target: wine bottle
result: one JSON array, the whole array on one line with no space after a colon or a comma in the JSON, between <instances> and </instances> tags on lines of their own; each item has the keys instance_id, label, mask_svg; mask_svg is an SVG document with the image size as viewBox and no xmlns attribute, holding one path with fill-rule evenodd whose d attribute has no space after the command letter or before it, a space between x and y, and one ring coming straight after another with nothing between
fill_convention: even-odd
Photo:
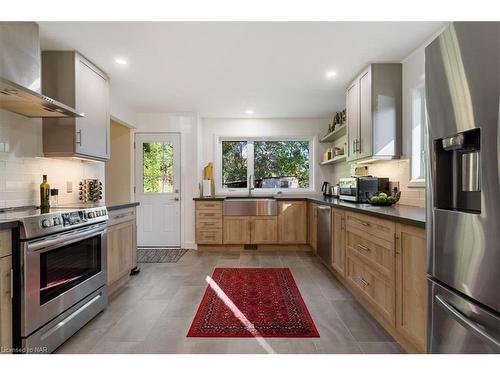
<instances>
[{"instance_id":1,"label":"wine bottle","mask_svg":"<svg viewBox=\"0 0 500 375\"><path fill-rule=\"evenodd\" d=\"M43 180L41 184L40 185L40 207L43 208L49 208L50 206L50 186L47 181L47 175L43 175Z\"/></svg>"}]
</instances>

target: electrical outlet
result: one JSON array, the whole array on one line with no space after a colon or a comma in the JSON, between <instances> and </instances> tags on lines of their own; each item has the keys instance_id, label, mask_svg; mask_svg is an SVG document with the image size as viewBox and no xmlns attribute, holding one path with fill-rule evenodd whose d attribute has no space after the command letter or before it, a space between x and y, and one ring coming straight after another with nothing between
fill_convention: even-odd
<instances>
[{"instance_id":1,"label":"electrical outlet","mask_svg":"<svg viewBox=\"0 0 500 375\"><path fill-rule=\"evenodd\" d=\"M68 193L72 193L73 188L72 185L72 181L67 181L66 184L66 192Z\"/></svg>"}]
</instances>

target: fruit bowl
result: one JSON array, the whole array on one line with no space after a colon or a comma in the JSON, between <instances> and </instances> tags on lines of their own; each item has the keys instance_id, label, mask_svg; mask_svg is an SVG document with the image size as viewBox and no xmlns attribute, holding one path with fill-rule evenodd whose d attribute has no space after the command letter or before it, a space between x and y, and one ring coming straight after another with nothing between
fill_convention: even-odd
<instances>
[{"instance_id":1,"label":"fruit bowl","mask_svg":"<svg viewBox=\"0 0 500 375\"><path fill-rule=\"evenodd\" d=\"M385 193L380 193L373 195L367 193L367 196L369 203L375 206L390 206L398 202L400 198L402 192L398 191L397 192L393 192L392 196Z\"/></svg>"}]
</instances>

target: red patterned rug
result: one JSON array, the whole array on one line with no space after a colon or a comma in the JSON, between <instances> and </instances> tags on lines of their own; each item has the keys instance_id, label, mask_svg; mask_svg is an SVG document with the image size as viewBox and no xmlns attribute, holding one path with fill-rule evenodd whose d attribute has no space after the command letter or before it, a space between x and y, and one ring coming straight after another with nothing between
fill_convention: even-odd
<instances>
[{"instance_id":1,"label":"red patterned rug","mask_svg":"<svg viewBox=\"0 0 500 375\"><path fill-rule=\"evenodd\" d=\"M289 268L216 268L211 278L207 278L208 285L204 295L189 331L186 337L319 337L319 334L299 291Z\"/></svg>"}]
</instances>

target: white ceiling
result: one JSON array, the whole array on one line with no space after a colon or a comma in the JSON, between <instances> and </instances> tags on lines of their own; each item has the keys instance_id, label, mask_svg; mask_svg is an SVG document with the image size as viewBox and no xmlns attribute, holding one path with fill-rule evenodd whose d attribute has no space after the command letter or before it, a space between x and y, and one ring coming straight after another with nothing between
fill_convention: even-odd
<instances>
[{"instance_id":1,"label":"white ceiling","mask_svg":"<svg viewBox=\"0 0 500 375\"><path fill-rule=\"evenodd\" d=\"M251 108L254 112L253 117L326 117L345 106L344 91L348 82L370 61L401 61L444 25L440 22L275 22L265 23L135 22L40 22L41 49L76 49L108 73L111 79L111 93L114 102L132 112L197 112L203 117L250 117L244 112ZM129 62L125 67L115 63L115 57L123 57ZM338 74L334 79L326 79L326 73L333 70Z\"/></svg>"}]
</instances>

